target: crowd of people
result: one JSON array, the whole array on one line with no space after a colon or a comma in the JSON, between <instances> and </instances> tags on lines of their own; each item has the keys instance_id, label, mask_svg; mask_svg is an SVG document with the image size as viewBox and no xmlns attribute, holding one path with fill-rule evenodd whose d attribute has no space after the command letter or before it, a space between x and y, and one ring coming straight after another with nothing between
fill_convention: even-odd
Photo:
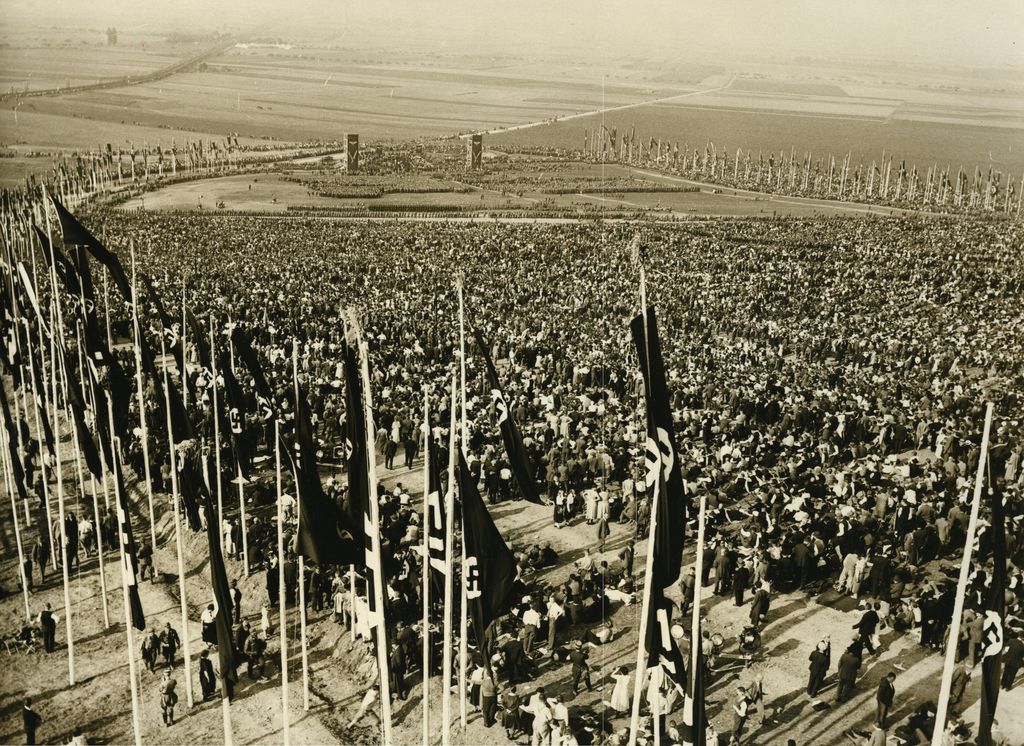
<instances>
[{"instance_id":1,"label":"crowd of people","mask_svg":"<svg viewBox=\"0 0 1024 746\"><path fill-rule=\"evenodd\" d=\"M987 473L1005 497L1011 578L1007 585L1007 689L1019 668L1024 557L1021 395L1024 354L1020 227L1006 222L896 219L720 220L661 227L632 224L474 225L346 222L109 213L86 218L123 255L131 242L168 307L184 299L204 327L242 326L252 337L287 427L291 410L293 345L314 419L322 462L341 462L345 417L341 308L356 306L370 353L375 435L383 476L407 469L419 455L424 393L429 397L434 440L447 463L448 385L459 364L457 277L464 283L467 323L486 339L555 527L585 521L595 540L564 583L550 584L544 571L564 563L558 550L508 526L507 539L520 566L520 596L496 630L494 660L475 659L470 690L486 727L500 720L510 738L529 732L534 744L625 743L631 672L620 671L603 706L571 707L579 688L592 688L587 652L615 637L614 612L638 601L643 565L634 566L635 537L645 537L650 517L643 472L645 430L643 389L627 327L639 306L638 260L646 270L648 298L657 308L683 475L690 499L707 496L707 539L700 581L688 567L673 592L680 614L689 608L696 584L750 608L751 635L763 628L779 595L801 591L852 597L859 608L848 640L823 641L810 649L808 695L817 701L837 662L839 702L856 692L858 670L875 651L882 626L942 648L956 583L937 569L963 549L986 400L996 401ZM379 494L390 617L392 695L403 698L418 667L422 518L408 490L399 485ZM468 398L470 466L492 505L519 495L496 428L492 398L470 338ZM278 600L274 517L254 509L244 526L232 515L223 530L236 557L244 534L250 568L267 568L263 618ZM980 653L977 613L985 601L992 547L985 506L962 634L961 682L976 674ZM928 742L934 723L934 701L922 701L905 722L889 722L900 679L879 679L874 724L883 734L897 728L911 743ZM306 602L351 623L347 573L317 567L307 572ZM762 728L770 707L760 686L747 683L736 695L729 738L746 743L753 716ZM669 687L645 696L645 739L659 710L667 743L679 742L681 697ZM250 406L243 438L264 458L273 452L273 432L261 417L251 380L240 375ZM200 433L211 429L208 375L193 356L188 371L198 393L188 403ZM162 485L169 467L160 422L153 422L150 447L153 481ZM245 488L254 508L277 499L270 474ZM533 684L547 660L569 672L559 691ZM611 524L626 524L631 538L602 558ZM330 476L325 492L342 505L348 499L345 476ZM128 310L116 301L110 308L114 332L127 337ZM156 346L163 330L149 308L143 323ZM140 442L125 444L135 470L142 471ZM733 679L709 666L709 682L723 689ZM714 631L705 628L705 658L715 659ZM285 574L290 596L298 581L288 555ZM687 564L694 545L692 512L687 530ZM272 630L245 633L247 643ZM626 249L639 232L639 251Z\"/></svg>"}]
</instances>

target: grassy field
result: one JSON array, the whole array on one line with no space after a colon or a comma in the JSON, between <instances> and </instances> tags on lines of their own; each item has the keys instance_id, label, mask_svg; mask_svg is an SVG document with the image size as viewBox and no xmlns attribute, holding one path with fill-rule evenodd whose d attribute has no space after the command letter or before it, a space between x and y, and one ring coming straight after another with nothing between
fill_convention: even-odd
<instances>
[{"instance_id":1,"label":"grassy field","mask_svg":"<svg viewBox=\"0 0 1024 746\"><path fill-rule=\"evenodd\" d=\"M650 105L495 135L488 139L489 144L500 146L533 146L582 147L584 130L601 126L616 127L620 133L634 127L645 143L650 137L667 139L702 151L708 140L732 153L739 147L753 152L755 159L759 150L779 152L796 148L799 155L811 151L818 157L831 153L839 157L852 152L853 163L880 160L883 150L922 167L950 165L954 173L960 163L972 170L976 164L986 170L990 163L1002 170L1020 174L1024 169L1024 127L1017 129L844 115L824 115L775 111L760 111L704 106L705 97L697 96L672 104Z\"/></svg>"}]
</instances>

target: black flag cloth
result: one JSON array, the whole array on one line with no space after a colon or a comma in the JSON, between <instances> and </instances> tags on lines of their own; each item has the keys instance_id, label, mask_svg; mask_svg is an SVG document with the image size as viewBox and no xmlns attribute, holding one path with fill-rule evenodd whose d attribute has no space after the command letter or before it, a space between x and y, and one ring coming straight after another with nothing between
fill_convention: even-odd
<instances>
[{"instance_id":1,"label":"black flag cloth","mask_svg":"<svg viewBox=\"0 0 1024 746\"><path fill-rule=\"evenodd\" d=\"M114 477L116 481L116 487L118 504L117 509L120 539L123 548L122 559L122 572L123 582L128 586L129 602L132 624L135 628L141 630L145 629L145 620L138 588L138 563L128 507L128 502L120 458L115 456L114 461Z\"/></svg>"},{"instance_id":2,"label":"black flag cloth","mask_svg":"<svg viewBox=\"0 0 1024 746\"><path fill-rule=\"evenodd\" d=\"M315 447L308 406L304 396L300 394L296 403L296 429L294 445L295 451L294 459L299 507L299 528L297 538L297 551L299 555L309 559L321 567L333 564L363 564L362 542L356 539L363 533L357 531L341 508L324 493L317 468Z\"/></svg>"},{"instance_id":3,"label":"black flag cloth","mask_svg":"<svg viewBox=\"0 0 1024 746\"><path fill-rule=\"evenodd\" d=\"M473 334L479 351L485 362L489 387L497 421L513 474L523 496L527 501L538 504L542 504L533 475L533 471L518 428L512 416L498 380L497 373L484 340L478 331L474 330Z\"/></svg>"},{"instance_id":4,"label":"black flag cloth","mask_svg":"<svg viewBox=\"0 0 1024 746\"><path fill-rule=\"evenodd\" d=\"M19 425L14 421L8 402L7 393L4 386L2 377L0 377L0 411L2 411L4 424L7 432L7 442L10 462L13 468L14 478L19 499L26 502L28 493L25 482L25 474L17 445L19 441L18 432ZM43 530L43 536L48 535Z\"/></svg>"},{"instance_id":5,"label":"black flag cloth","mask_svg":"<svg viewBox=\"0 0 1024 746\"><path fill-rule=\"evenodd\" d=\"M51 194L50 198L56 209L59 219L65 245L72 245L83 246L92 254L94 258L106 267L116 285L127 302L132 303L131 286L120 260L89 233L65 207Z\"/></svg>"},{"instance_id":6,"label":"black flag cloth","mask_svg":"<svg viewBox=\"0 0 1024 746\"><path fill-rule=\"evenodd\" d=\"M229 700L233 693L233 686L238 680L237 671L238 661L234 647L231 622L232 616L232 598L221 550L218 524L214 517L216 513L208 490L204 494L204 502L207 517L207 534L209 549L211 583L217 608L215 623L222 689L222 695Z\"/></svg>"},{"instance_id":7,"label":"black flag cloth","mask_svg":"<svg viewBox=\"0 0 1024 746\"><path fill-rule=\"evenodd\" d=\"M227 412L231 443L238 471L243 480L249 481L249 473L251 462L251 457L245 436L246 413L244 396L237 380L232 372L228 355L223 350L218 357L218 371L223 378L226 395Z\"/></svg>"},{"instance_id":8,"label":"black flag cloth","mask_svg":"<svg viewBox=\"0 0 1024 746\"><path fill-rule=\"evenodd\" d=\"M268 384L261 365L257 356L251 345L247 335L241 327L235 326L231 333L231 341L234 348L253 380L258 402L260 406L262 419L266 421L272 420L276 414L274 403L273 393Z\"/></svg>"},{"instance_id":9,"label":"black flag cloth","mask_svg":"<svg viewBox=\"0 0 1024 746\"><path fill-rule=\"evenodd\" d=\"M662 587L666 587L677 581L681 569L685 524L687 508L669 398L654 310L652 306L646 310L646 321L639 315L632 320L631 328L645 384L648 438L647 447L649 495L653 479L659 480L657 519L655 527L654 562L655 578L659 579ZM651 471L652 459L656 459L658 471Z\"/></svg>"},{"instance_id":10,"label":"black flag cloth","mask_svg":"<svg viewBox=\"0 0 1024 746\"><path fill-rule=\"evenodd\" d=\"M992 743L991 728L995 716L1000 686L1001 657L1005 642L1006 548L1005 520L1002 491L994 485L994 480L991 476L988 492L991 505L991 543L993 555L993 566L990 585L984 613L982 645L982 679L981 714L978 738L978 746L988 746Z\"/></svg>"},{"instance_id":11,"label":"black flag cloth","mask_svg":"<svg viewBox=\"0 0 1024 746\"><path fill-rule=\"evenodd\" d=\"M365 410L358 350L354 339L345 339L343 357L346 391L345 436L345 456L347 464L348 486L348 517L351 524L358 529L357 536L361 537L366 523L370 515L367 440ZM365 566L365 557L361 557L356 564L360 570Z\"/></svg>"},{"instance_id":12,"label":"black flag cloth","mask_svg":"<svg viewBox=\"0 0 1024 746\"><path fill-rule=\"evenodd\" d=\"M445 499L441 479L441 468L437 445L431 435L432 431L428 417L426 424L428 439L426 456L429 472L429 487L427 497L427 508L428 514L425 518L426 522L427 547L432 587L437 594L443 593L447 568L445 543L447 521L445 509Z\"/></svg>"},{"instance_id":13,"label":"black flag cloth","mask_svg":"<svg viewBox=\"0 0 1024 746\"><path fill-rule=\"evenodd\" d=\"M490 652L488 648L486 632L492 622L510 610L517 573L516 560L495 525L478 491L475 477L471 474L464 457L459 454L458 482L463 524L463 539L465 546L464 582L469 611L478 645L488 661Z\"/></svg>"}]
</instances>

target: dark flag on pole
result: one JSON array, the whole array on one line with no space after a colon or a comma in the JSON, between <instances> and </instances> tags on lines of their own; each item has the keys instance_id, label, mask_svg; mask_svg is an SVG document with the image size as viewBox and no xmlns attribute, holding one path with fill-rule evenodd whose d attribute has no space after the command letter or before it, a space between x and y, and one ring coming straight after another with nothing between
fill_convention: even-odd
<instances>
[{"instance_id":1,"label":"dark flag on pole","mask_svg":"<svg viewBox=\"0 0 1024 746\"><path fill-rule=\"evenodd\" d=\"M128 586L129 602L132 624L135 628L141 630L145 629L145 620L138 588L138 563L128 507L128 502L120 458L115 454L113 461L114 477L116 481L118 502L117 509L120 539L123 548L122 557L122 570L123 582Z\"/></svg>"},{"instance_id":2,"label":"dark flag on pole","mask_svg":"<svg viewBox=\"0 0 1024 746\"><path fill-rule=\"evenodd\" d=\"M167 340L167 348L170 352L174 360L180 376L188 386L183 347L183 331L177 323L171 320L155 287L150 277L143 275L143 281L150 299L156 311L161 324L163 333ZM201 335L198 339L203 339L206 335ZM191 385L188 391L192 392Z\"/></svg>"},{"instance_id":3,"label":"dark flag on pole","mask_svg":"<svg viewBox=\"0 0 1024 746\"><path fill-rule=\"evenodd\" d=\"M127 302L132 302L131 285L119 259L96 239L77 220L52 194L50 198L54 205L60 222L65 245L72 245L83 246L92 254L94 258L106 267L116 285Z\"/></svg>"},{"instance_id":4,"label":"dark flag on pole","mask_svg":"<svg viewBox=\"0 0 1024 746\"><path fill-rule=\"evenodd\" d=\"M238 661L234 647L231 622L233 601L222 556L218 522L214 519L216 513L208 490L203 496L207 518L207 534L209 549L211 582L215 601L217 606L215 624L220 671L222 695L230 700L233 694L233 686L238 680L237 671Z\"/></svg>"},{"instance_id":5,"label":"dark flag on pole","mask_svg":"<svg viewBox=\"0 0 1024 746\"><path fill-rule=\"evenodd\" d=\"M246 413L244 396L237 380L232 372L229 357L226 352L222 350L219 356L218 364L218 371L224 382L224 389L226 393L227 413L231 444L239 474L244 481L248 483L251 461L251 454L245 441L245 429Z\"/></svg>"},{"instance_id":6,"label":"dark flag on pole","mask_svg":"<svg viewBox=\"0 0 1024 746\"><path fill-rule=\"evenodd\" d=\"M684 490L671 410L654 309L650 306L646 311L646 322L640 314L632 320L631 329L644 379L648 430L648 463L655 455L659 469L656 474L648 474L649 488L652 478L660 481L655 544L655 575L665 587L675 582L680 575L687 508L687 500Z\"/></svg>"},{"instance_id":7,"label":"dark flag on pole","mask_svg":"<svg viewBox=\"0 0 1024 746\"><path fill-rule=\"evenodd\" d=\"M258 358L250 343L249 338L241 327L235 326L231 332L231 343L253 380L256 396L261 409L261 414L264 421L271 421L276 414L273 394L269 386Z\"/></svg>"},{"instance_id":8,"label":"dark flag on pole","mask_svg":"<svg viewBox=\"0 0 1024 746\"><path fill-rule=\"evenodd\" d=\"M1002 491L994 484L994 480L990 475L988 493L991 506L991 543L993 555L993 566L988 596L985 604L982 641L982 675L981 714L978 737L978 746L991 746L991 728L995 717L1000 687L1001 656L1005 643L1006 547L1005 521Z\"/></svg>"},{"instance_id":9,"label":"dark flag on pole","mask_svg":"<svg viewBox=\"0 0 1024 746\"><path fill-rule=\"evenodd\" d=\"M427 448L426 457L429 467L429 481L427 497L427 506L428 514L425 518L426 523L428 555L431 572L429 578L438 594L443 593L444 580L448 572L445 543L447 522L445 508L445 497L441 480L441 467L437 445L433 439L429 418L426 422L427 434Z\"/></svg>"},{"instance_id":10,"label":"dark flag on pole","mask_svg":"<svg viewBox=\"0 0 1024 746\"><path fill-rule=\"evenodd\" d=\"M468 608L479 648L483 652L485 661L489 660L490 654L487 631L493 621L509 611L513 600L513 593L517 575L517 562L494 523L478 491L476 479L470 472L463 455L459 454L458 482L463 524L463 540L465 544L464 579Z\"/></svg>"},{"instance_id":11,"label":"dark flag on pole","mask_svg":"<svg viewBox=\"0 0 1024 746\"><path fill-rule=\"evenodd\" d=\"M295 433L293 463L296 475L297 497L299 504L299 527L297 535L297 553L322 567L333 564L361 564L362 546L356 537L361 535L340 507L324 493L317 468L315 447L309 411L305 396L300 393L295 409Z\"/></svg>"},{"instance_id":12,"label":"dark flag on pole","mask_svg":"<svg viewBox=\"0 0 1024 746\"><path fill-rule=\"evenodd\" d=\"M19 423L15 422L9 407L8 400L2 377L0 377L0 411L2 411L4 424L7 432L7 443L9 454L9 459L13 469L15 483L19 498L23 501L27 501L28 493L25 483L25 476L20 456L17 449ZM40 534L44 537L49 536L45 530Z\"/></svg>"},{"instance_id":13,"label":"dark flag on pole","mask_svg":"<svg viewBox=\"0 0 1024 746\"><path fill-rule=\"evenodd\" d=\"M513 474L523 496L527 501L537 504L542 504L533 475L533 471L519 431L499 383L496 370L486 344L478 330L474 330L473 335L481 355L485 362L489 387L497 421Z\"/></svg>"},{"instance_id":14,"label":"dark flag on pole","mask_svg":"<svg viewBox=\"0 0 1024 746\"><path fill-rule=\"evenodd\" d=\"M348 507L349 523L357 529L357 536L361 536L369 519L369 487L366 420L357 342L347 331L343 347L343 362L346 390L345 433L344 454L347 466L349 494ZM358 569L365 567L366 557L360 552L355 563Z\"/></svg>"}]
</instances>

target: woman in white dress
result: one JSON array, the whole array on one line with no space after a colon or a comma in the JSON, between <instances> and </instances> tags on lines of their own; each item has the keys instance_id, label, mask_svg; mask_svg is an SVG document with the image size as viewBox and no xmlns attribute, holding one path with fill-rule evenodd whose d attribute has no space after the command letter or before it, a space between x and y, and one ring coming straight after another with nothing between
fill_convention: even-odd
<instances>
[{"instance_id":1,"label":"woman in white dress","mask_svg":"<svg viewBox=\"0 0 1024 746\"><path fill-rule=\"evenodd\" d=\"M628 672L625 666L620 666L611 673L611 677L614 681L614 685L611 698L608 704L611 708L615 710L621 715L628 714L631 710L631 698L629 693L631 676Z\"/></svg>"}]
</instances>

